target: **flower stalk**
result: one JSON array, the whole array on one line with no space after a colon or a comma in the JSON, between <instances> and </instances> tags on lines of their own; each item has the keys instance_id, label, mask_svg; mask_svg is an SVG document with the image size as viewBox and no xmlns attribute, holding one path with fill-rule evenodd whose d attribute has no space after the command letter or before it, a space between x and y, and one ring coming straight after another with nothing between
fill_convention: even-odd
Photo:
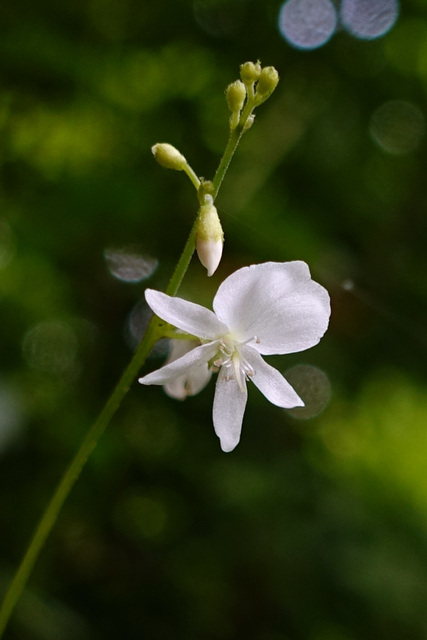
<instances>
[{"instance_id":1,"label":"flower stalk","mask_svg":"<svg viewBox=\"0 0 427 640\"><path fill-rule=\"evenodd\" d=\"M116 412L157 340L168 335L169 329L165 327L165 323L156 316L152 316L144 336L133 357L96 421L89 430L74 458L60 480L58 485L40 520L35 532L7 591L0 610L0 639L5 628L43 546L57 519L59 513L67 497L78 478L85 464L100 438ZM168 295L175 296L190 263L195 247L195 225L194 225L174 272L166 289Z\"/></svg>"},{"instance_id":2,"label":"flower stalk","mask_svg":"<svg viewBox=\"0 0 427 640\"><path fill-rule=\"evenodd\" d=\"M252 126L254 118L253 110L269 98L279 82L279 76L274 67L266 67L262 69L260 63L247 62L241 66L241 80L231 84L227 89L226 94L229 106L232 111L230 122L230 133L227 145L213 180L213 197L215 200L225 175L243 134ZM246 94L246 101L243 107L240 99L241 85L245 86ZM240 115L236 125L236 112Z\"/></svg>"},{"instance_id":3,"label":"flower stalk","mask_svg":"<svg viewBox=\"0 0 427 640\"><path fill-rule=\"evenodd\" d=\"M192 334L177 334L171 331L171 326L155 315L149 323L146 331L134 355L98 417L88 432L76 454L60 480L42 516L18 568L9 586L0 609L0 638L21 595L35 563L57 519L64 502L73 487L98 441L117 411L156 341L165 336L185 340L193 338ZM198 177L185 158L177 149L168 143L159 143L153 146L152 151L155 158L162 167L185 172L198 193L200 209L206 203L216 210L213 204L237 147L243 134L253 122L253 109L261 103L254 88L262 72L259 63L246 63L242 68L241 76L242 82L238 81L229 95L228 103L232 113L230 120L230 134L226 148L212 182L204 182ZM177 292L188 268L196 246L197 231L200 235L200 217L198 213L184 248L166 290L166 295L173 297ZM215 262L219 262L220 256L217 246L209 249L207 269L212 270ZM220 236L222 253L222 232L218 218L219 229L214 220L211 230L216 226L216 238L209 238L218 241ZM195 391L194 380L191 390L187 380L185 390L187 395ZM178 393L177 389L171 387L171 395ZM274 89L271 84L269 96ZM244 87L246 92L246 99L243 92ZM179 393L185 393L181 387ZM207 195L211 199L206 201Z\"/></svg>"}]
</instances>

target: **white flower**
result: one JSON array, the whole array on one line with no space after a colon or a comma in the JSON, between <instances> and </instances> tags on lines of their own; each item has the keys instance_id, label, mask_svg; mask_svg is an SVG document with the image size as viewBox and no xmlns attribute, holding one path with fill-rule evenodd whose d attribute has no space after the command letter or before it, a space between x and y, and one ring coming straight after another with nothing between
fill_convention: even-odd
<instances>
[{"instance_id":1,"label":"white flower","mask_svg":"<svg viewBox=\"0 0 427 640\"><path fill-rule=\"evenodd\" d=\"M146 290L145 296L149 305L158 316L183 331L200 339L201 344L176 360L139 379L139 383L167 385L183 376L191 377L201 365L219 369L213 407L213 422L223 450L229 452L238 444L247 397L246 380L251 379L268 400L279 407L288 408L305 405L292 387L278 371L263 360L262 355L284 354L302 351L317 344L327 329L330 313L329 295L323 287L312 280L308 267L303 261L280 263L269 262L240 269L230 276L220 285L213 302L213 312L196 304L152 290Z\"/></svg>"},{"instance_id":2,"label":"white flower","mask_svg":"<svg viewBox=\"0 0 427 640\"><path fill-rule=\"evenodd\" d=\"M180 375L169 380L164 386L166 393L170 396L176 399L183 400L188 396L192 396L197 394L207 385L211 378L212 372L207 363L203 363L193 367ZM165 366L177 360L195 348L200 345L200 341L177 339L172 341L171 349L167 360Z\"/></svg>"}]
</instances>

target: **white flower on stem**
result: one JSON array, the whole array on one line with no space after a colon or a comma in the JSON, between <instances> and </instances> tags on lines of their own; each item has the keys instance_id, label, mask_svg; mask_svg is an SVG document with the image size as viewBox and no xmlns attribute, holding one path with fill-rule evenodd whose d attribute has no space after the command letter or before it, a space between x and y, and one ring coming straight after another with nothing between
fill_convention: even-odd
<instances>
[{"instance_id":1,"label":"white flower on stem","mask_svg":"<svg viewBox=\"0 0 427 640\"><path fill-rule=\"evenodd\" d=\"M164 385L165 392L171 397L176 399L183 400L188 396L192 396L197 394L207 385L211 378L212 372L207 363L203 363L197 366L197 365L166 383ZM169 356L164 366L166 366L182 357L198 346L200 346L200 342L195 340L173 339Z\"/></svg>"},{"instance_id":2,"label":"white flower on stem","mask_svg":"<svg viewBox=\"0 0 427 640\"><path fill-rule=\"evenodd\" d=\"M212 311L191 302L153 290L146 290L145 296L149 305L158 316L181 330L200 339L201 344L176 360L139 379L142 384L168 385L182 376L188 378L194 375L201 365L219 369L213 407L213 423L223 451L231 451L238 445L247 397L246 381L251 380L269 401L280 407L291 408L305 404L282 375L274 368L265 362L262 356L287 354L302 351L317 344L327 329L330 313L330 300L326 290L311 279L308 267L303 261L281 263L269 262L240 269L226 279L220 286L214 298Z\"/></svg>"}]
</instances>

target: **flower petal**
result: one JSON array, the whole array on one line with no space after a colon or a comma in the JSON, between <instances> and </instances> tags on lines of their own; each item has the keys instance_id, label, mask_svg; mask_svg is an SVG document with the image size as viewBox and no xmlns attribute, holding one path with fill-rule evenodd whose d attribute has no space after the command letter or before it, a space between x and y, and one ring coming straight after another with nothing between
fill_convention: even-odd
<instances>
[{"instance_id":1,"label":"flower petal","mask_svg":"<svg viewBox=\"0 0 427 640\"><path fill-rule=\"evenodd\" d=\"M150 385L155 384L159 385L164 384L184 374L190 375L195 368L209 361L218 351L218 342L212 342L207 344L199 346L189 352L180 358L164 366L157 370L142 377L138 380L141 384Z\"/></svg>"},{"instance_id":2,"label":"flower petal","mask_svg":"<svg viewBox=\"0 0 427 640\"><path fill-rule=\"evenodd\" d=\"M182 299L177 297L172 297L156 290L148 289L145 292L145 297L147 302L156 315L185 332L203 339L214 340L220 336L225 335L228 331L227 327L223 323L219 321L213 312L197 304Z\"/></svg>"},{"instance_id":3,"label":"flower petal","mask_svg":"<svg viewBox=\"0 0 427 640\"><path fill-rule=\"evenodd\" d=\"M213 407L213 420L215 431L220 440L221 447L224 452L229 452L233 450L239 442L242 424L247 398L246 384L243 392L239 387L235 379L227 379L222 369L218 376L215 393Z\"/></svg>"},{"instance_id":4,"label":"flower petal","mask_svg":"<svg viewBox=\"0 0 427 640\"><path fill-rule=\"evenodd\" d=\"M327 329L330 313L330 300L326 289L312 280L307 265L301 261L280 263L270 262L242 268L227 278L220 286L214 299L213 308L219 320L226 324L236 339L242 342L255 338L258 343L253 345L259 353L266 355L291 353L301 351L317 344Z\"/></svg>"},{"instance_id":5,"label":"flower petal","mask_svg":"<svg viewBox=\"0 0 427 640\"><path fill-rule=\"evenodd\" d=\"M243 356L253 369L254 373L251 379L265 397L273 404L277 406L289 409L299 406L304 406L304 403L292 387L277 369L266 363L256 350L250 347L242 347L241 350Z\"/></svg>"},{"instance_id":6,"label":"flower petal","mask_svg":"<svg viewBox=\"0 0 427 640\"><path fill-rule=\"evenodd\" d=\"M201 391L209 382L212 374L212 370L208 368L208 364L204 362L200 365L195 365L187 372L177 377L175 377L164 385L164 389L167 395L176 399L183 400L187 397L195 395ZM166 365L175 361L197 347L199 343L193 340L183 340L172 340L172 347Z\"/></svg>"}]
</instances>

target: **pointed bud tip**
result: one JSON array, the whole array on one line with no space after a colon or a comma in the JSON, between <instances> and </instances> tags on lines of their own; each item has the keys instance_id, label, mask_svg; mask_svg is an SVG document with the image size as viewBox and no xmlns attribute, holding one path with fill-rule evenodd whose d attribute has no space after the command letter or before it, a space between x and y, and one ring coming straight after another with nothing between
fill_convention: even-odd
<instances>
[{"instance_id":1,"label":"pointed bud tip","mask_svg":"<svg viewBox=\"0 0 427 640\"><path fill-rule=\"evenodd\" d=\"M207 270L208 277L212 276L219 266L222 256L223 246L223 242L222 238L216 240L212 239L204 240L200 238L197 238L196 245L197 254L201 263Z\"/></svg>"},{"instance_id":2,"label":"pointed bud tip","mask_svg":"<svg viewBox=\"0 0 427 640\"><path fill-rule=\"evenodd\" d=\"M213 197L209 194L205 194L204 201L199 210L196 232L196 250L201 263L208 270L208 276L211 276L216 270L221 260L222 255L224 234L222 228L216 208L213 203Z\"/></svg>"}]
</instances>

